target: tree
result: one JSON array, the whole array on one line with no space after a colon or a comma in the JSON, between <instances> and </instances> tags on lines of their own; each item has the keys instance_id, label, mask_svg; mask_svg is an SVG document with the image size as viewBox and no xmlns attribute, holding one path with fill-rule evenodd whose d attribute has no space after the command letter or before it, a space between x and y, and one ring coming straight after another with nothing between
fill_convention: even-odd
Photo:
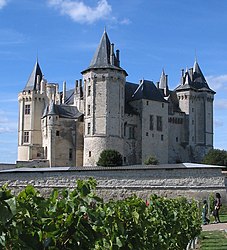
<instances>
[{"instance_id":1,"label":"tree","mask_svg":"<svg viewBox=\"0 0 227 250\"><path fill-rule=\"evenodd\" d=\"M227 166L227 151L218 149L211 149L205 156L202 161L202 163L207 164L214 165Z\"/></svg>"},{"instance_id":2,"label":"tree","mask_svg":"<svg viewBox=\"0 0 227 250\"><path fill-rule=\"evenodd\" d=\"M156 157L154 156L149 156L144 162L145 165L158 165L159 163Z\"/></svg>"},{"instance_id":3,"label":"tree","mask_svg":"<svg viewBox=\"0 0 227 250\"><path fill-rule=\"evenodd\" d=\"M108 150L103 150L100 155L97 164L99 166L122 166L123 163L121 154L118 151L110 149L106 149Z\"/></svg>"}]
</instances>

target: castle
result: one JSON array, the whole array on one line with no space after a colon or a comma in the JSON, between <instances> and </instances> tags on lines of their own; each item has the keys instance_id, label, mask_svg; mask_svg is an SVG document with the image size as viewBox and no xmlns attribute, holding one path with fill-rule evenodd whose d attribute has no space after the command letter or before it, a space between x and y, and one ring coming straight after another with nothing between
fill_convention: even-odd
<instances>
[{"instance_id":1,"label":"castle","mask_svg":"<svg viewBox=\"0 0 227 250\"><path fill-rule=\"evenodd\" d=\"M60 166L95 166L100 154L105 149L115 149L121 153L124 165L142 164L150 155L155 156L160 163L195 162L199 162L203 157L213 146L213 102L215 92L210 88L196 60L194 66L188 70L182 71L181 84L171 91L168 86L168 77L163 70L159 81L156 85L151 81L143 79L137 84L126 81L127 73L120 65L120 52L114 49L114 44L110 42L106 31L104 31L100 42L88 68L82 71L83 80L76 80L75 89L67 90L65 81L63 85L63 90L59 92L59 84L49 82L44 78L38 60L23 90L18 96L19 106L18 145L18 162L45 162L49 167Z\"/></svg>"}]
</instances>

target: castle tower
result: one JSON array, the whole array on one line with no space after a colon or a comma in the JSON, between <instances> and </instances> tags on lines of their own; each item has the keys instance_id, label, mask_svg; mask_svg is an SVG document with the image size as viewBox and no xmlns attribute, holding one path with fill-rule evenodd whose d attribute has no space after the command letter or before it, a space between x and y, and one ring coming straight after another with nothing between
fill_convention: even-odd
<instances>
[{"instance_id":1,"label":"castle tower","mask_svg":"<svg viewBox=\"0 0 227 250\"><path fill-rule=\"evenodd\" d=\"M103 35L93 58L88 68L82 72L84 81L84 95L85 113L84 120L85 124L84 147L84 165L96 165L100 154L105 149L114 149L118 151L123 155L123 135L124 113L124 106L125 84L127 73L120 67L119 50L117 50L115 56L114 49L114 44L111 44L106 31L104 31Z\"/></svg>"},{"instance_id":2,"label":"castle tower","mask_svg":"<svg viewBox=\"0 0 227 250\"><path fill-rule=\"evenodd\" d=\"M192 161L200 161L203 157L206 152L213 147L213 104L214 96L215 92L210 89L197 61L195 61L193 68L186 71L182 76L181 85L177 87L176 91L179 101L179 105L181 110L187 114L188 120L188 142L192 149Z\"/></svg>"},{"instance_id":3,"label":"castle tower","mask_svg":"<svg viewBox=\"0 0 227 250\"><path fill-rule=\"evenodd\" d=\"M38 61L36 61L35 65L31 74L27 82L25 87L18 97L19 105L19 111L18 134L18 161L28 161L34 159L42 159L44 154L42 146L41 125L40 120L44 109L46 100L45 89L45 81L42 79L43 77Z\"/></svg>"}]
</instances>

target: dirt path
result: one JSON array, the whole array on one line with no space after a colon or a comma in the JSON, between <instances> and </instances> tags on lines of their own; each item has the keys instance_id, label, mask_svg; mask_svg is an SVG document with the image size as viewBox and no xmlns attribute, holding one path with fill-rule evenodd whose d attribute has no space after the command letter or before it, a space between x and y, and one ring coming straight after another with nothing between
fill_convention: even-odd
<instances>
[{"instance_id":1,"label":"dirt path","mask_svg":"<svg viewBox=\"0 0 227 250\"><path fill-rule=\"evenodd\" d=\"M223 230L227 231L227 224L226 222L224 223L219 223L215 224L213 223L206 225L202 225L202 230L205 231L210 231Z\"/></svg>"}]
</instances>

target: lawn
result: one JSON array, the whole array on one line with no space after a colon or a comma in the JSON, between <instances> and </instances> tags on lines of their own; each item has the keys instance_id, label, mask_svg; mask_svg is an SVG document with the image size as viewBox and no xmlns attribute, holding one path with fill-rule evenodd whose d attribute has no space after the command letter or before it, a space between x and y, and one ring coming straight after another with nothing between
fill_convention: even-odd
<instances>
[{"instance_id":1,"label":"lawn","mask_svg":"<svg viewBox=\"0 0 227 250\"><path fill-rule=\"evenodd\" d=\"M227 232L223 231L203 231L199 237L199 248L196 249L205 250L227 250ZM225 206L223 206L220 211L220 221L223 223L227 223L227 207ZM212 216L210 216L211 224L214 220L214 217Z\"/></svg>"},{"instance_id":2,"label":"lawn","mask_svg":"<svg viewBox=\"0 0 227 250\"><path fill-rule=\"evenodd\" d=\"M200 236L199 239L200 245L199 249L202 250L226 250L227 248L227 233L224 231L203 231Z\"/></svg>"}]
</instances>

